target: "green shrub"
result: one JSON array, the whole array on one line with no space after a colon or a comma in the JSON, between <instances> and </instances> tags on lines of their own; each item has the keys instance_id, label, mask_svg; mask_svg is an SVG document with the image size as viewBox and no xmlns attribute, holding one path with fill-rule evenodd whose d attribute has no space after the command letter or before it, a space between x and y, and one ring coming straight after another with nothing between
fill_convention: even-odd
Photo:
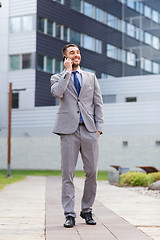
<instances>
[{"instance_id":1,"label":"green shrub","mask_svg":"<svg viewBox=\"0 0 160 240\"><path fill-rule=\"evenodd\" d=\"M160 172L147 174L146 173L136 172L128 172L126 173L125 173L121 175L120 176L120 182L121 186L148 186L153 182L158 181L156 180L160 180Z\"/></svg>"}]
</instances>

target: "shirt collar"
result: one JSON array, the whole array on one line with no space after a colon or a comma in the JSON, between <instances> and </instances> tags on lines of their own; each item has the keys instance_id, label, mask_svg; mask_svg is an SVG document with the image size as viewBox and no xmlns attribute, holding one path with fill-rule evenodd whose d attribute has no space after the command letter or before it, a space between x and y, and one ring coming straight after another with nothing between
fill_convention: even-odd
<instances>
[{"instance_id":1,"label":"shirt collar","mask_svg":"<svg viewBox=\"0 0 160 240\"><path fill-rule=\"evenodd\" d=\"M78 69L76 69L77 72L81 74L81 68L79 66ZM73 71L72 70L72 72L73 72Z\"/></svg>"}]
</instances>

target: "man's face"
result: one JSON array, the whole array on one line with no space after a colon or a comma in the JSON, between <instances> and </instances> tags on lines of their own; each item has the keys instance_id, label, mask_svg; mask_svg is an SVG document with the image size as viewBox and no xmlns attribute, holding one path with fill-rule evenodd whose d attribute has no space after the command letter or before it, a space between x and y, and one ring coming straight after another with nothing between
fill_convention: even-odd
<instances>
[{"instance_id":1,"label":"man's face","mask_svg":"<svg viewBox=\"0 0 160 240\"><path fill-rule=\"evenodd\" d=\"M81 61L81 59L80 50L76 47L70 47L66 49L66 53L65 55L66 57L71 59L72 61L72 66L75 67L79 66Z\"/></svg>"}]
</instances>

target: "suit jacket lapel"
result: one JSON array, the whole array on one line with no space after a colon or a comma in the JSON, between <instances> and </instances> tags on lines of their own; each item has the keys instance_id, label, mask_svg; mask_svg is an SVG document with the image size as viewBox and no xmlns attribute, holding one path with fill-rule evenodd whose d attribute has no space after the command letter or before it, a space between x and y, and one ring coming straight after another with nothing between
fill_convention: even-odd
<instances>
[{"instance_id":1,"label":"suit jacket lapel","mask_svg":"<svg viewBox=\"0 0 160 240\"><path fill-rule=\"evenodd\" d=\"M70 76L69 84L72 88L76 94L77 96L77 92L71 77Z\"/></svg>"},{"instance_id":2,"label":"suit jacket lapel","mask_svg":"<svg viewBox=\"0 0 160 240\"><path fill-rule=\"evenodd\" d=\"M81 88L79 96L80 96L83 90L85 83L85 72L81 70L82 77L82 81Z\"/></svg>"}]
</instances>

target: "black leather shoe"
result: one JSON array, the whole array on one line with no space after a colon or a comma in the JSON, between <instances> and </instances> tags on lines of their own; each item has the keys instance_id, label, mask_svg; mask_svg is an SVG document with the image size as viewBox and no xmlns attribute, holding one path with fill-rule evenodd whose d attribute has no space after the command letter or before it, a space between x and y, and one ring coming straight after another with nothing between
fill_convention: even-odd
<instances>
[{"instance_id":1,"label":"black leather shoe","mask_svg":"<svg viewBox=\"0 0 160 240\"><path fill-rule=\"evenodd\" d=\"M71 228L75 226L75 218L71 216L67 216L69 217L66 217L66 220L64 224L64 227L69 228Z\"/></svg>"},{"instance_id":2,"label":"black leather shoe","mask_svg":"<svg viewBox=\"0 0 160 240\"><path fill-rule=\"evenodd\" d=\"M92 212L84 213L81 211L80 215L84 220L85 218L86 224L91 225L96 225L96 223L92 217Z\"/></svg>"}]
</instances>

